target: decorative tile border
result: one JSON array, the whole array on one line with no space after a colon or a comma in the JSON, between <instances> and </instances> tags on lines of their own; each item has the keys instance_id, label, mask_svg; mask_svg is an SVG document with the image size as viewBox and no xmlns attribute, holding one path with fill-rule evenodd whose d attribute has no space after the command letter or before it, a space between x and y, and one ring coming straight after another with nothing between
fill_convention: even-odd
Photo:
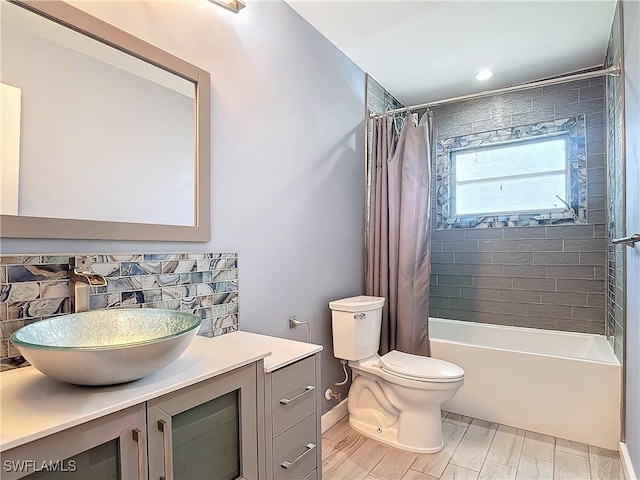
<instances>
[{"instance_id":1,"label":"decorative tile border","mask_svg":"<svg viewBox=\"0 0 640 480\"><path fill-rule=\"evenodd\" d=\"M54 316L71 313L71 302L69 286L69 266L71 260L87 259L92 273L103 275L108 283L103 287L94 287L90 295L90 309L121 308L159 308L186 311L196 314L203 319L199 335L212 337L238 330L238 261L236 253L173 253L169 254L94 254L77 257L73 255L44 255L0 256L0 370L16 368L27 364L9 340L10 334L26 324Z\"/></svg>"},{"instance_id":2,"label":"decorative tile border","mask_svg":"<svg viewBox=\"0 0 640 480\"><path fill-rule=\"evenodd\" d=\"M436 145L436 213L437 229L504 227L562 224L587 224L587 173L585 127L585 115L574 117L448 138L437 140ZM570 179L569 206L565 211L554 213L536 212L507 215L490 215L474 217L456 217L452 211L452 168L450 152L466 148L496 145L529 138L542 137L561 133L568 134L569 149Z\"/></svg>"}]
</instances>

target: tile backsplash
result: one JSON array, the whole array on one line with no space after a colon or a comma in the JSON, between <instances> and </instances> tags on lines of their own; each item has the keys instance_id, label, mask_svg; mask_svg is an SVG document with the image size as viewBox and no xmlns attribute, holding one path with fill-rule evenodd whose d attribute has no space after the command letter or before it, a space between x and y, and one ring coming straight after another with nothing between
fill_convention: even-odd
<instances>
[{"instance_id":1,"label":"tile backsplash","mask_svg":"<svg viewBox=\"0 0 640 480\"><path fill-rule=\"evenodd\" d=\"M103 287L92 287L90 298L90 309L120 308L160 308L193 312L203 319L199 334L205 336L218 336L238 329L238 274L236 253L172 253L168 254L82 254L89 259L91 272L106 277L107 285ZM36 255L0 256L0 362L2 370L25 366L26 362L9 340L10 334L24 325L50 317L72 312L69 283L69 265L75 256L71 254L57 255Z\"/></svg>"}]
</instances>

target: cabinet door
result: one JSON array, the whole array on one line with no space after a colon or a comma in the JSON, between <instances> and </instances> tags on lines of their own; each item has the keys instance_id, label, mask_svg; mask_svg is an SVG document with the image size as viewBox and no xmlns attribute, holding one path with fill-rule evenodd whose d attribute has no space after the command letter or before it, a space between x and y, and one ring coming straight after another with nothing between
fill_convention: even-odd
<instances>
[{"instance_id":1,"label":"cabinet door","mask_svg":"<svg viewBox=\"0 0 640 480\"><path fill-rule=\"evenodd\" d=\"M150 479L157 480L222 480L240 478L254 479L258 477L257 371L255 363L148 402L149 468Z\"/></svg>"},{"instance_id":2,"label":"cabinet door","mask_svg":"<svg viewBox=\"0 0 640 480\"><path fill-rule=\"evenodd\" d=\"M127 480L132 479L147 480L146 437L146 425L145 406L141 404L60 432L2 453L2 480L11 480L20 478L32 480Z\"/></svg>"}]
</instances>

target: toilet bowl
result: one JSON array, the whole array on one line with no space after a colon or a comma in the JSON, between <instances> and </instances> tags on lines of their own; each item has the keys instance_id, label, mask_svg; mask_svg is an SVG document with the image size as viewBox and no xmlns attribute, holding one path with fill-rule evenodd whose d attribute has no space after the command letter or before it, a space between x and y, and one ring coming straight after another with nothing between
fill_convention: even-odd
<instances>
[{"instance_id":1,"label":"toilet bowl","mask_svg":"<svg viewBox=\"0 0 640 480\"><path fill-rule=\"evenodd\" d=\"M380 357L377 352L379 345L382 308L385 298L360 296L331 302L334 351L335 358L347 360L353 374L353 379L348 395L349 422L351 427L364 435L400 449L421 453L436 453L444 448L441 419L441 405L454 396L464 382L464 370L454 364L433 358L392 351Z\"/></svg>"}]
</instances>

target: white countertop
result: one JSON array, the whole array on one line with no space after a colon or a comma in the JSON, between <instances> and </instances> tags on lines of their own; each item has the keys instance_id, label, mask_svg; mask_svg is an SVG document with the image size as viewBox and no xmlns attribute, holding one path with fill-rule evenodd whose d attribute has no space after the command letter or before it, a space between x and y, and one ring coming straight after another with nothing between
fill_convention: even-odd
<instances>
[{"instance_id":1,"label":"white countertop","mask_svg":"<svg viewBox=\"0 0 640 480\"><path fill-rule=\"evenodd\" d=\"M31 366L0 373L0 452L4 451L177 390L265 358L265 371L270 372L322 350L322 346L246 332L234 332L214 338L196 337L186 351L175 361L163 369L137 381L121 385L101 387L85 387L67 384L48 377Z\"/></svg>"},{"instance_id":2,"label":"white countertop","mask_svg":"<svg viewBox=\"0 0 640 480\"><path fill-rule=\"evenodd\" d=\"M323 347L319 345L286 339L247 332L240 331L228 335L235 335L239 338L243 345L254 347L265 346L272 354L264 360L264 369L266 373L270 373L287 365L321 351Z\"/></svg>"}]
</instances>

